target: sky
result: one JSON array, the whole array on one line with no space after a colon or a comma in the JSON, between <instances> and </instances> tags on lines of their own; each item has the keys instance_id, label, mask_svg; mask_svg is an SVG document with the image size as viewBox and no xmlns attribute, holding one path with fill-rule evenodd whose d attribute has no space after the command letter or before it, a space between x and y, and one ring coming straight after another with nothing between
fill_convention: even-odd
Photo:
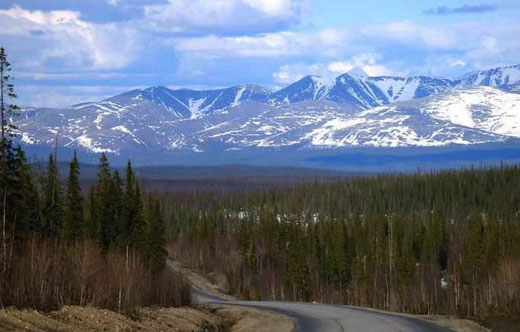
<instances>
[{"instance_id":1,"label":"sky","mask_svg":"<svg viewBox=\"0 0 520 332\"><path fill-rule=\"evenodd\" d=\"M162 85L174 88L209 89L245 84L255 84L277 89L308 75L318 75L331 79L354 68L361 68L371 76L394 75L429 75L439 77L455 78L472 71L520 63L520 3L516 0L497 0L492 2L469 0L393 0L129 0L0 0L0 45L5 48L13 68L12 74L19 97L18 103L23 106L65 107L76 103L101 99L136 88Z\"/></svg>"}]
</instances>

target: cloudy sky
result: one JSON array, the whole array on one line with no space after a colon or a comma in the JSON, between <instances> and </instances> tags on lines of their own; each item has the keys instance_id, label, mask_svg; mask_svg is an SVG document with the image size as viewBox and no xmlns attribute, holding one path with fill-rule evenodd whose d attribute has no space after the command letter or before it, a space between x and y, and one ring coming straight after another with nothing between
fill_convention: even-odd
<instances>
[{"instance_id":1,"label":"cloudy sky","mask_svg":"<svg viewBox=\"0 0 520 332\"><path fill-rule=\"evenodd\" d=\"M409 75L416 74L455 77L473 70L520 63L520 6L517 0L497 0L493 2L479 2L475 0L397 0L393 1L381 0L348 1L343 0L30 0L0 0L0 45L5 47L13 67L20 105L63 106L89 100L95 100L134 88L161 85L172 87L207 88L252 83L274 88L283 86L308 74L333 77L359 66L370 75Z\"/></svg>"}]
</instances>

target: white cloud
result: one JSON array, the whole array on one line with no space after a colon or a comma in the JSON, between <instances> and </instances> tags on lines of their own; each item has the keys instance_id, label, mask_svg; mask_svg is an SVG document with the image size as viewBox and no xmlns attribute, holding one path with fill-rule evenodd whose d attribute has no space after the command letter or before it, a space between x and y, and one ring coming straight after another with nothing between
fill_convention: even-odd
<instances>
[{"instance_id":1,"label":"white cloud","mask_svg":"<svg viewBox=\"0 0 520 332\"><path fill-rule=\"evenodd\" d=\"M194 34L229 34L236 35L277 31L299 22L308 12L310 0L185 0L169 0L167 4L148 5L144 7L144 19L141 23L154 31L175 33Z\"/></svg>"},{"instance_id":2,"label":"white cloud","mask_svg":"<svg viewBox=\"0 0 520 332\"><path fill-rule=\"evenodd\" d=\"M79 12L62 10L58 11L37 11L26 10L19 7L14 7L9 9L0 10L3 26L0 35L7 43L6 47L14 51L19 58L21 63L27 66L38 67L40 71L46 61L59 60L61 66L72 66L97 69L112 69L125 67L132 61L138 50L138 33L128 26L112 24L95 24L86 22L81 19ZM28 47L31 52L25 52Z\"/></svg>"},{"instance_id":3,"label":"white cloud","mask_svg":"<svg viewBox=\"0 0 520 332\"><path fill-rule=\"evenodd\" d=\"M107 0L107 3L112 6L116 6L120 4L121 0Z\"/></svg>"},{"instance_id":4,"label":"white cloud","mask_svg":"<svg viewBox=\"0 0 520 332\"><path fill-rule=\"evenodd\" d=\"M255 57L268 57L318 55L328 57L340 54L345 50L347 36L340 30L335 30L329 29L325 31L312 32L300 32L284 31L276 33L269 33L253 36L224 37L220 37L213 35L194 38L186 38L174 40L173 43L178 51L185 52L201 53L208 56L228 58ZM330 38L334 30L335 36Z\"/></svg>"},{"instance_id":5,"label":"white cloud","mask_svg":"<svg viewBox=\"0 0 520 332\"><path fill-rule=\"evenodd\" d=\"M276 72L272 74L276 84L284 84L284 85L293 83L308 75L313 75L320 76L331 81L333 80L335 75L327 70L326 64L320 63L311 64L297 63L292 64L280 66L282 67Z\"/></svg>"},{"instance_id":6,"label":"white cloud","mask_svg":"<svg viewBox=\"0 0 520 332\"><path fill-rule=\"evenodd\" d=\"M138 88L143 88L140 86L86 86L82 85L76 86L35 85L24 85L17 87L17 92L20 98L16 103L23 107L27 107L32 106L36 107L40 106L51 107L65 107L84 102L101 100L114 95Z\"/></svg>"},{"instance_id":7,"label":"white cloud","mask_svg":"<svg viewBox=\"0 0 520 332\"><path fill-rule=\"evenodd\" d=\"M281 84L290 84L308 75L317 75L327 80L332 81L338 76L357 68L361 69L370 76L377 76L392 75L396 73L377 62L382 58L379 54L373 53L359 53L345 60L335 61L327 63L316 63L310 64L298 63L281 66L279 70L272 75L276 83Z\"/></svg>"},{"instance_id":8,"label":"white cloud","mask_svg":"<svg viewBox=\"0 0 520 332\"><path fill-rule=\"evenodd\" d=\"M452 67L463 67L467 66L467 63L464 61L460 59L455 59L457 60L450 61L449 65Z\"/></svg>"},{"instance_id":9,"label":"white cloud","mask_svg":"<svg viewBox=\"0 0 520 332\"><path fill-rule=\"evenodd\" d=\"M345 73L354 69L354 68L358 68L362 70L370 76L381 76L394 74L391 70L382 65L376 63L382 58L380 54L374 53L361 53L353 56L349 59L345 61L338 61L330 63L327 68L330 71L334 73L339 74Z\"/></svg>"},{"instance_id":10,"label":"white cloud","mask_svg":"<svg viewBox=\"0 0 520 332\"><path fill-rule=\"evenodd\" d=\"M282 0L243 0L244 3L263 12L268 15L273 16L284 16L288 13L293 14L299 14L299 10L300 12L304 3L300 1Z\"/></svg>"},{"instance_id":11,"label":"white cloud","mask_svg":"<svg viewBox=\"0 0 520 332\"><path fill-rule=\"evenodd\" d=\"M439 27L432 28L432 27L417 24L411 21L400 21L382 25L370 26L362 28L361 32L363 36L390 42L397 42L415 46L442 49L447 49L460 46L458 37L455 33L456 29L447 29Z\"/></svg>"}]
</instances>

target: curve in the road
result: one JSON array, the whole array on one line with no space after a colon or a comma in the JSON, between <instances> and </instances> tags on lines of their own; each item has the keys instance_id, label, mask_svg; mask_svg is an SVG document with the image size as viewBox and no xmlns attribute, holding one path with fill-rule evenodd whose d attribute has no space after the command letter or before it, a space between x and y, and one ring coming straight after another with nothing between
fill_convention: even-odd
<instances>
[{"instance_id":1,"label":"curve in the road","mask_svg":"<svg viewBox=\"0 0 520 332\"><path fill-rule=\"evenodd\" d=\"M422 320L390 313L381 312L346 306L290 302L243 301L229 301L214 295L205 293L199 290L193 289L192 295L195 303L214 303L250 307L266 310L288 316L294 319L296 323L298 332L446 332L451 330L443 328L431 323Z\"/></svg>"}]
</instances>

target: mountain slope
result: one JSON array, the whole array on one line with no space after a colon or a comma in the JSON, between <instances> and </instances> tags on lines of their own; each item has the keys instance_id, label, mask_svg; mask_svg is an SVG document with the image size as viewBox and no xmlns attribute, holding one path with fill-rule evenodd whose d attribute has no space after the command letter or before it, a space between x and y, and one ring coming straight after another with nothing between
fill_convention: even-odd
<instances>
[{"instance_id":1,"label":"mountain slope","mask_svg":"<svg viewBox=\"0 0 520 332\"><path fill-rule=\"evenodd\" d=\"M422 76L405 78L397 77L370 77L352 73L348 73L337 77L335 81L330 83L316 76L308 76L271 95L268 100L274 105L287 104L313 100L327 100L349 105L362 109L367 109L400 101L404 101L424 97L444 91L448 90L457 85L456 81L445 79L439 79Z\"/></svg>"},{"instance_id":2,"label":"mountain slope","mask_svg":"<svg viewBox=\"0 0 520 332\"><path fill-rule=\"evenodd\" d=\"M81 109L87 107L93 109L97 107L99 110L108 109L114 111L133 108L146 109L149 107L160 108L171 115L172 119L194 118L221 111L248 101L265 101L269 94L268 90L257 86L249 85L244 85L224 89L199 91L186 89L174 90L161 86L153 87L142 90L133 90L104 100L96 103L86 103L72 106L73 109Z\"/></svg>"},{"instance_id":3,"label":"mountain slope","mask_svg":"<svg viewBox=\"0 0 520 332\"><path fill-rule=\"evenodd\" d=\"M81 148L94 152L117 152L141 149L171 151L213 151L240 150L252 148L280 148L293 147L307 149L333 148L355 146L387 147L414 146L444 146L454 144L476 144L505 142L509 136L520 137L520 95L509 93L490 87L469 87L456 89L426 98L362 110L356 105L341 104L324 100L296 103L277 107L263 103L249 102L230 108L226 111L188 119L174 119L170 111L150 101L140 101L137 107L121 107L113 102L107 101L94 105L81 105L69 110L49 109L24 118L16 123L22 133L22 141L28 144L53 144L57 133L65 146Z\"/></svg>"},{"instance_id":4,"label":"mountain slope","mask_svg":"<svg viewBox=\"0 0 520 332\"><path fill-rule=\"evenodd\" d=\"M331 87L330 84L320 77L318 76L306 76L300 80L274 93L269 96L269 102L272 104L288 104L298 102L314 100L320 100L326 97Z\"/></svg>"},{"instance_id":5,"label":"mountain slope","mask_svg":"<svg viewBox=\"0 0 520 332\"><path fill-rule=\"evenodd\" d=\"M449 121L455 124L507 136L520 137L520 95L516 94L504 93L502 91L489 87L474 87L465 89L457 89L431 97L425 100L417 101L419 108L429 115L437 119Z\"/></svg>"},{"instance_id":6,"label":"mountain slope","mask_svg":"<svg viewBox=\"0 0 520 332\"><path fill-rule=\"evenodd\" d=\"M294 149L317 150L366 146L371 147L446 146L509 142L520 137L520 94L516 93L520 82L514 82L517 65L499 70L486 71L465 82L471 83L508 84L495 87L465 85L461 82L420 76L407 78L391 77L370 77L356 73L343 74L330 83L315 76L309 76L271 95L268 90L250 85L208 91L174 90L162 87L134 90L97 102L78 104L65 109L27 108L11 120L19 129L19 139L25 144L52 146L57 135L61 146L93 152L130 153L137 151L154 153L168 151L188 153L206 151L226 151L262 149Z\"/></svg>"},{"instance_id":7,"label":"mountain slope","mask_svg":"<svg viewBox=\"0 0 520 332\"><path fill-rule=\"evenodd\" d=\"M520 65L502 67L481 71L474 72L466 75L462 77L460 81L461 85L485 86L498 87L510 85L520 82Z\"/></svg>"}]
</instances>

